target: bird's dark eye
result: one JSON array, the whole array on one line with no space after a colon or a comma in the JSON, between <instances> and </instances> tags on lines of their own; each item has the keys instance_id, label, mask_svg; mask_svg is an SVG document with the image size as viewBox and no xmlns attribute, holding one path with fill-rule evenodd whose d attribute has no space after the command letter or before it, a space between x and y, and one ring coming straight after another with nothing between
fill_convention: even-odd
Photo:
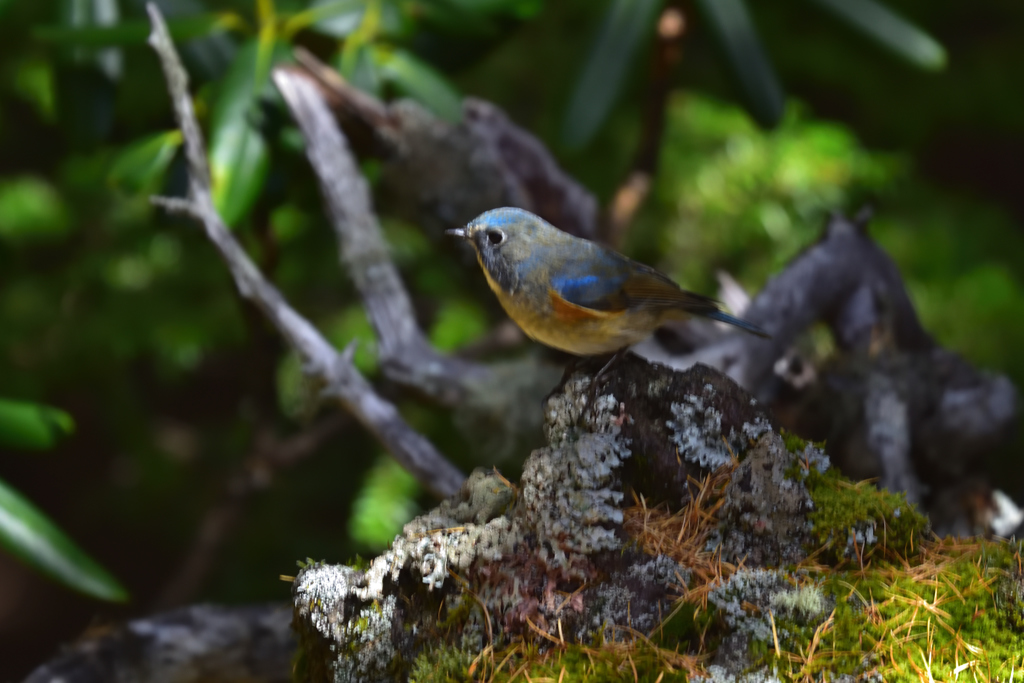
<instances>
[{"instance_id":1,"label":"bird's dark eye","mask_svg":"<svg viewBox=\"0 0 1024 683\"><path fill-rule=\"evenodd\" d=\"M498 230L491 230L487 232L487 238L489 242L493 245L498 245L502 243L505 239L505 235L502 231Z\"/></svg>"}]
</instances>

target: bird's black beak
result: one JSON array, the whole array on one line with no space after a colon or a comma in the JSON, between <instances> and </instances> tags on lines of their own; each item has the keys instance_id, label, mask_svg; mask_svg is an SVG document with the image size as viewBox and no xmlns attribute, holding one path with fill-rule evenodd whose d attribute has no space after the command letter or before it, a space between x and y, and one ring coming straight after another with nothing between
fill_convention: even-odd
<instances>
[{"instance_id":1,"label":"bird's black beak","mask_svg":"<svg viewBox=\"0 0 1024 683\"><path fill-rule=\"evenodd\" d=\"M464 228L459 228L455 229L450 229L445 231L445 234L458 237L464 239L466 239L469 235L468 231Z\"/></svg>"}]
</instances>

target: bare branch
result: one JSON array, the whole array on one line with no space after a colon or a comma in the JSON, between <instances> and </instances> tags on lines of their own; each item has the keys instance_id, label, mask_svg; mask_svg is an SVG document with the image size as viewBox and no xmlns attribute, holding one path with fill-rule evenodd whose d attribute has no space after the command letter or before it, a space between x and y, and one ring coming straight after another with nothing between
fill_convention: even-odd
<instances>
[{"instance_id":1,"label":"bare branch","mask_svg":"<svg viewBox=\"0 0 1024 683\"><path fill-rule=\"evenodd\" d=\"M867 445L878 457L881 474L878 485L889 490L906 492L908 503L921 504L923 497L924 487L914 471L911 455L911 426L906 403L895 384L894 378L880 372L872 372L867 379L867 392L863 402Z\"/></svg>"},{"instance_id":2,"label":"bare branch","mask_svg":"<svg viewBox=\"0 0 1024 683\"><path fill-rule=\"evenodd\" d=\"M318 178L330 218L338 238L342 261L359 291L370 319L377 333L381 366L386 375L398 383L417 388L445 405L456 405L464 397L466 380L488 373L485 367L460 359L440 355L429 343L417 325L411 301L391 257L372 206L368 183L360 172L347 143L315 85L305 75L289 69L277 69L272 77L305 136L307 156Z\"/></svg>"},{"instance_id":3,"label":"bare branch","mask_svg":"<svg viewBox=\"0 0 1024 683\"><path fill-rule=\"evenodd\" d=\"M147 3L147 9L153 29L147 41L157 54L168 83L168 91L171 97L173 110L184 139L185 149L190 172L189 177L189 187L190 199L195 201L207 200L212 208L212 199L210 194L211 176L206 156L204 139L193 110L188 88L188 75L182 64L174 46L161 13L155 3Z\"/></svg>"},{"instance_id":4,"label":"bare branch","mask_svg":"<svg viewBox=\"0 0 1024 683\"><path fill-rule=\"evenodd\" d=\"M471 97L464 98L462 121L454 125L440 120L409 99L386 104L346 83L336 72L300 47L294 53L301 66L279 68L308 76L339 123L350 145L359 156L374 156L382 160L379 194L383 199L381 209L416 223L430 236L439 237L444 229L459 227L486 210L501 206L516 206L530 210L570 233L592 239L596 236L598 206L595 197L560 167L552 154L538 138L517 125L495 104Z\"/></svg>"},{"instance_id":5,"label":"bare branch","mask_svg":"<svg viewBox=\"0 0 1024 683\"><path fill-rule=\"evenodd\" d=\"M566 232L590 239L596 238L598 207L596 199L590 192L561 168L552 154L536 136L515 124L503 110L493 103L478 98L468 97L463 102L463 122L455 131L465 133L471 143L467 151L470 155L481 156L484 149L492 161L490 172L502 179L505 190L505 205L519 206L539 215Z\"/></svg>"},{"instance_id":6,"label":"bare branch","mask_svg":"<svg viewBox=\"0 0 1024 683\"><path fill-rule=\"evenodd\" d=\"M404 422L394 405L381 398L353 366L350 352L341 354L305 319L292 308L277 289L265 278L231 234L214 208L210 186L210 176L200 130L187 89L187 75L175 50L165 23L156 5L150 2L147 6L153 28L149 42L160 57L177 119L185 140L190 177L188 200L156 198L154 203L188 214L200 222L225 261L241 294L257 306L302 359L304 373L324 386L322 396L337 400L380 440L396 460L409 471L429 490L439 496L448 496L458 489L464 476L436 450L430 442Z\"/></svg>"},{"instance_id":7,"label":"bare branch","mask_svg":"<svg viewBox=\"0 0 1024 683\"><path fill-rule=\"evenodd\" d=\"M683 369L697 362L708 364L725 372L761 399L770 398L774 365L799 336L818 320L829 322L835 333L838 345L844 350L867 349L874 328L886 311L893 323L896 346L909 351L934 348L934 342L921 326L895 264L865 233L863 225L835 214L830 220L822 239L794 260L755 297L743 317L769 332L773 337L769 340L742 333L729 334L687 356L675 357L660 351L650 341L639 347L638 352L650 359Z\"/></svg>"}]
</instances>

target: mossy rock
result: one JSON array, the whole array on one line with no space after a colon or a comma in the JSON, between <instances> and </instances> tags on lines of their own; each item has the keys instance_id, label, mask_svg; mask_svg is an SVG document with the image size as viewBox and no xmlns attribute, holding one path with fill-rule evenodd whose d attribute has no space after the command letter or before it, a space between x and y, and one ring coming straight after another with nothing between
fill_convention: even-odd
<instances>
[{"instance_id":1,"label":"mossy rock","mask_svg":"<svg viewBox=\"0 0 1024 683\"><path fill-rule=\"evenodd\" d=\"M863 563L879 551L883 554L894 553L903 558L914 557L929 529L929 521L914 506L906 501L905 494L880 490L868 482L852 483L833 468L822 473L810 467L804 481L815 507L807 516L812 524L811 533L815 549L824 549L820 554L822 559L834 563L849 559Z\"/></svg>"}]
</instances>

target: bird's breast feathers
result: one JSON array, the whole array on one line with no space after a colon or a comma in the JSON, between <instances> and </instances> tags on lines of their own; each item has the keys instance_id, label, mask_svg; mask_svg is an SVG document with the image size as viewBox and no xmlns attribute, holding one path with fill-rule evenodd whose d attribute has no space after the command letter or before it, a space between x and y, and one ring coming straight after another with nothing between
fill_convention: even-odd
<instances>
[{"instance_id":1,"label":"bird's breast feathers","mask_svg":"<svg viewBox=\"0 0 1024 683\"><path fill-rule=\"evenodd\" d=\"M567 300L552 288L525 285L513 294L491 286L508 314L529 337L549 346L577 355L598 355L613 352L642 340L653 327L652 312L636 312L623 310L609 311L592 309Z\"/></svg>"}]
</instances>

